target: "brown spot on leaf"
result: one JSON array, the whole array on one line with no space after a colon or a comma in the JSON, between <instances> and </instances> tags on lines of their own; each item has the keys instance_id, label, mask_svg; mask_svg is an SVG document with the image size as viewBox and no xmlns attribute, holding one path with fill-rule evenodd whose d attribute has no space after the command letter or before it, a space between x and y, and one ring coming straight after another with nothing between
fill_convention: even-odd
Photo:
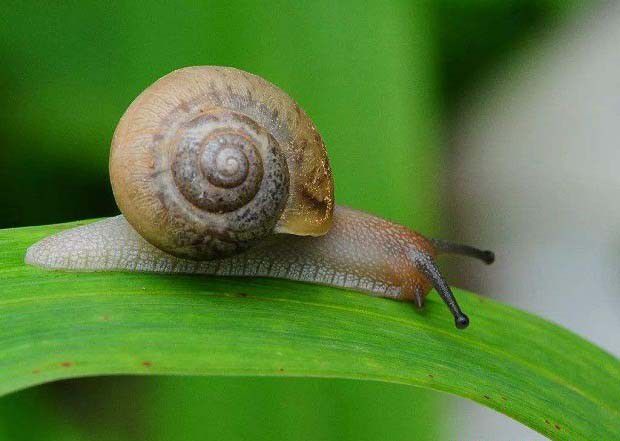
<instances>
[{"instance_id":1,"label":"brown spot on leaf","mask_svg":"<svg viewBox=\"0 0 620 441\"><path fill-rule=\"evenodd\" d=\"M435 377L431 374L428 374L428 377L432 379Z\"/></svg>"},{"instance_id":2,"label":"brown spot on leaf","mask_svg":"<svg viewBox=\"0 0 620 441\"><path fill-rule=\"evenodd\" d=\"M550 423L548 419L545 419L545 423L549 425L550 425Z\"/></svg>"},{"instance_id":3,"label":"brown spot on leaf","mask_svg":"<svg viewBox=\"0 0 620 441\"><path fill-rule=\"evenodd\" d=\"M142 365L146 367L150 367L152 366L152 362L148 361L144 361L143 360Z\"/></svg>"},{"instance_id":4,"label":"brown spot on leaf","mask_svg":"<svg viewBox=\"0 0 620 441\"><path fill-rule=\"evenodd\" d=\"M240 297L246 298L247 296L248 298L248 294L243 292L240 292L236 294Z\"/></svg>"},{"instance_id":5,"label":"brown spot on leaf","mask_svg":"<svg viewBox=\"0 0 620 441\"><path fill-rule=\"evenodd\" d=\"M561 430L561 427L557 424L554 425L554 426L557 430Z\"/></svg>"},{"instance_id":6,"label":"brown spot on leaf","mask_svg":"<svg viewBox=\"0 0 620 441\"><path fill-rule=\"evenodd\" d=\"M60 365L61 367L65 367L66 368L70 367L74 365L75 364L69 361L64 361L66 362L61 362Z\"/></svg>"},{"instance_id":7,"label":"brown spot on leaf","mask_svg":"<svg viewBox=\"0 0 620 441\"><path fill-rule=\"evenodd\" d=\"M34 369L32 372L32 374L39 374L40 372L40 370L38 369Z\"/></svg>"},{"instance_id":8,"label":"brown spot on leaf","mask_svg":"<svg viewBox=\"0 0 620 441\"><path fill-rule=\"evenodd\" d=\"M284 368L279 368L279 372L284 372Z\"/></svg>"},{"instance_id":9,"label":"brown spot on leaf","mask_svg":"<svg viewBox=\"0 0 620 441\"><path fill-rule=\"evenodd\" d=\"M484 398L490 400L490 396L487 395L483 395Z\"/></svg>"}]
</instances>

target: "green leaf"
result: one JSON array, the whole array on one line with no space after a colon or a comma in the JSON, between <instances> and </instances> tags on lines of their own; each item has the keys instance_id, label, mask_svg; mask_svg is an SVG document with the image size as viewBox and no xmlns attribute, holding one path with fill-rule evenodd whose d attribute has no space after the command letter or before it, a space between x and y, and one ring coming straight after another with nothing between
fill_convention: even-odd
<instances>
[{"instance_id":1,"label":"green leaf","mask_svg":"<svg viewBox=\"0 0 620 441\"><path fill-rule=\"evenodd\" d=\"M423 311L416 311L411 305L337 289L277 280L136 274L48 272L22 264L26 247L43 237L79 223L0 230L0 373L0 395L56 379L107 374L141 374L276 376L340 378L390 382L423 387L456 394L471 399L505 414L554 439L616 439L620 438L620 362L602 350L562 328L531 315L496 302L457 290L456 295L473 322L466 331L455 330L450 316L433 293Z\"/></svg>"}]
</instances>

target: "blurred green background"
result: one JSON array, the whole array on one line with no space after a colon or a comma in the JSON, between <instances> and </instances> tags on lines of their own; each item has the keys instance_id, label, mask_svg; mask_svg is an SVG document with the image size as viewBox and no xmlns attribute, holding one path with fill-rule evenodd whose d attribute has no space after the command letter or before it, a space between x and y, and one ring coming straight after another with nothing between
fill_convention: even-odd
<instances>
[{"instance_id":1,"label":"blurred green background","mask_svg":"<svg viewBox=\"0 0 620 441\"><path fill-rule=\"evenodd\" d=\"M146 2L125 0L116 2L3 2L0 18L0 227L54 223L117 214L107 176L108 146L117 121L134 97L160 76L185 65L231 65L265 77L292 95L316 122L326 140L334 172L338 202L375 212L434 236L447 236L454 223L442 216L447 204L441 189L447 177L442 161L444 140L455 108L473 85L516 50L534 43L539 31L574 8L573 2L553 1L446 0L440 1L301 2L261 1ZM119 377L65 381L17 393L0 399L0 440L171 440L175 439L390 440L451 438L449 422L442 415L442 398L434 393L391 385L334 380L247 378L140 378Z\"/></svg>"}]
</instances>

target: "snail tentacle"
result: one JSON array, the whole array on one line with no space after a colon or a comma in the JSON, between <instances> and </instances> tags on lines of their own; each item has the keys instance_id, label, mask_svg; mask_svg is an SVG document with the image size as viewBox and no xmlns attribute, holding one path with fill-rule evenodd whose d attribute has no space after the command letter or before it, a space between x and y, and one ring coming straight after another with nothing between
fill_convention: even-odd
<instances>
[{"instance_id":1,"label":"snail tentacle","mask_svg":"<svg viewBox=\"0 0 620 441\"><path fill-rule=\"evenodd\" d=\"M454 317L456 327L460 329L466 328L469 324L469 318L462 312L458 303L448 284L442 275L432 257L425 253L420 252L416 250L413 254L413 259L417 266L432 284Z\"/></svg>"},{"instance_id":2,"label":"snail tentacle","mask_svg":"<svg viewBox=\"0 0 620 441\"><path fill-rule=\"evenodd\" d=\"M439 254L452 254L475 258L487 264L492 264L495 260L495 254L489 250L482 250L469 245L459 244L440 239L431 238L429 239L436 249Z\"/></svg>"}]
</instances>

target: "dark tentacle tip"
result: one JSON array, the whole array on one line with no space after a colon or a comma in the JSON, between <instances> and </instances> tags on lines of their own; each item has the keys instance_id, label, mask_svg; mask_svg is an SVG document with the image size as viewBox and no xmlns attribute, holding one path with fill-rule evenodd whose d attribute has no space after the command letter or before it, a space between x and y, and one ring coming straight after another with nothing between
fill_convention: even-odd
<instances>
[{"instance_id":1,"label":"dark tentacle tip","mask_svg":"<svg viewBox=\"0 0 620 441\"><path fill-rule=\"evenodd\" d=\"M455 324L458 329L464 329L468 327L469 323L469 319L466 314L462 314L456 317L455 318Z\"/></svg>"},{"instance_id":2,"label":"dark tentacle tip","mask_svg":"<svg viewBox=\"0 0 620 441\"><path fill-rule=\"evenodd\" d=\"M495 262L495 256L494 252L487 250L485 251L483 251L482 258L483 262L489 265Z\"/></svg>"}]
</instances>

